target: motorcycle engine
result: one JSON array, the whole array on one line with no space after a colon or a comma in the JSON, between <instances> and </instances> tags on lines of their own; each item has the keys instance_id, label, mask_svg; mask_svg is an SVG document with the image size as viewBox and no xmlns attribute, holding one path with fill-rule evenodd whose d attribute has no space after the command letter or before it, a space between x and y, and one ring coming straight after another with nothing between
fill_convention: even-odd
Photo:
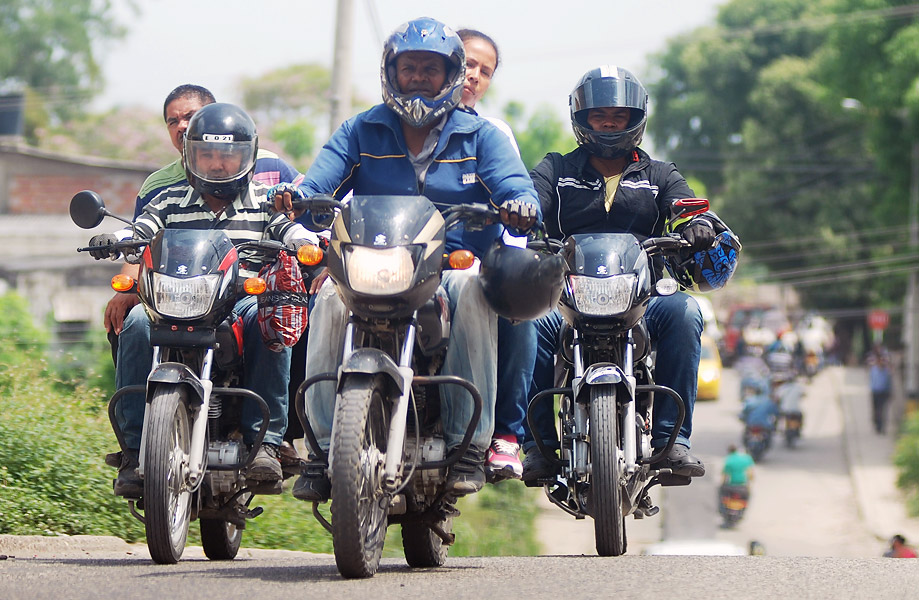
<instances>
[{"instance_id":1,"label":"motorcycle engine","mask_svg":"<svg viewBox=\"0 0 919 600\"><path fill-rule=\"evenodd\" d=\"M238 441L212 441L208 447L208 457L207 461L209 465L226 465L239 463L242 459L245 450L242 443ZM235 492L239 475L236 471L222 471L208 470L206 476L208 484L214 494L222 494Z\"/></svg>"},{"instance_id":2,"label":"motorcycle engine","mask_svg":"<svg viewBox=\"0 0 919 600\"><path fill-rule=\"evenodd\" d=\"M446 452L445 440L439 437L425 437L420 440L420 444L417 450L414 443L406 443L405 463L408 465L414 462L421 463L444 460ZM427 469L416 471L413 477L412 485L416 492L431 497L437 493L438 485L444 482L446 475L446 469ZM416 450L420 451L416 456Z\"/></svg>"}]
</instances>

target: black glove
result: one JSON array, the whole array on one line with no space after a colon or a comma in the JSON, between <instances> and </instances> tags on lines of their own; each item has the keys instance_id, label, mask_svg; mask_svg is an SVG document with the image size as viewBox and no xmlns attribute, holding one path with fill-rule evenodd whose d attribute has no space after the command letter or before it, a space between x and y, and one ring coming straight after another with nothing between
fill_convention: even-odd
<instances>
[{"instance_id":1,"label":"black glove","mask_svg":"<svg viewBox=\"0 0 919 600\"><path fill-rule=\"evenodd\" d=\"M97 260L108 258L114 256L111 247L118 240L113 234L105 233L93 236L89 242L89 246L105 246L105 248L90 251L90 255Z\"/></svg>"},{"instance_id":2,"label":"black glove","mask_svg":"<svg viewBox=\"0 0 919 600\"><path fill-rule=\"evenodd\" d=\"M708 219L702 218L695 218L682 232L682 236L691 246L691 251L696 252L706 250L712 246L716 236L714 228L712 224Z\"/></svg>"},{"instance_id":3,"label":"black glove","mask_svg":"<svg viewBox=\"0 0 919 600\"><path fill-rule=\"evenodd\" d=\"M500 216L502 223L507 226L515 228L523 232L525 232L535 225L537 216L537 209L536 205L519 200L510 200L503 202L500 206Z\"/></svg>"},{"instance_id":4,"label":"black glove","mask_svg":"<svg viewBox=\"0 0 919 600\"><path fill-rule=\"evenodd\" d=\"M286 244L286 247L291 254L296 254L298 250L302 247L306 245L316 245L308 239L304 238L299 239L295 239Z\"/></svg>"}]
</instances>

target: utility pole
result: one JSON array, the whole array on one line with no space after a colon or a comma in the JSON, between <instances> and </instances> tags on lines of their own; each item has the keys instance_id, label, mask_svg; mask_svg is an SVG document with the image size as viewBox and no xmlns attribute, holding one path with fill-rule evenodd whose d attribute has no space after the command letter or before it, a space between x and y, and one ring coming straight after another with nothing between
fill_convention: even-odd
<instances>
[{"instance_id":1,"label":"utility pole","mask_svg":"<svg viewBox=\"0 0 919 600\"><path fill-rule=\"evenodd\" d=\"M351 78L353 18L353 0L337 0L336 23L332 72L330 106L330 135L351 115Z\"/></svg>"},{"instance_id":2,"label":"utility pole","mask_svg":"<svg viewBox=\"0 0 919 600\"><path fill-rule=\"evenodd\" d=\"M906 341L906 364L905 391L908 398L914 398L919 396L919 268L914 267L910 272L907 292L904 324ZM909 208L909 246L911 253L916 254L919 250L919 141L914 141L912 145L911 160L911 178Z\"/></svg>"}]
</instances>

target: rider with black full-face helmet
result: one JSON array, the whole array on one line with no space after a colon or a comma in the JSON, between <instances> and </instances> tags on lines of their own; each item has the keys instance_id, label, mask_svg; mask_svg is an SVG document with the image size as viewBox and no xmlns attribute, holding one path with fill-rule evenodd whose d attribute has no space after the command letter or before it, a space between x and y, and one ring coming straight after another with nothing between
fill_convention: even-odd
<instances>
[{"instance_id":1,"label":"rider with black full-face helmet","mask_svg":"<svg viewBox=\"0 0 919 600\"><path fill-rule=\"evenodd\" d=\"M627 232L642 239L677 230L692 246L684 258L667 265L684 288L701 291L722 287L733 272L740 246L736 238L712 212L682 221L671 222L671 205L676 200L695 196L674 164L653 160L640 147L647 120L647 91L629 70L606 64L584 73L569 97L571 122L579 147L565 156L551 152L531 171L549 236L561 239L572 234L598 232ZM703 321L697 302L686 293L653 297L645 316L657 353L655 381L676 390L686 402L686 416L672 450L661 466L672 468L675 474L692 477L704 475L704 464L689 451ZM553 363L562 317L557 310L537 321L538 347L531 396L553 386ZM679 406L666 394L656 398L651 444L656 448L665 446L676 421ZM524 482L533 482L554 476L555 466L540 453L528 428L525 437ZM533 416L542 439L557 449L558 444L551 407L543 402Z\"/></svg>"},{"instance_id":2,"label":"rider with black full-face helmet","mask_svg":"<svg viewBox=\"0 0 919 600\"><path fill-rule=\"evenodd\" d=\"M269 239L280 241L291 247L318 242L316 235L276 211L267 199L270 186L252 181L258 144L258 138L254 122L242 109L231 104L213 103L200 108L190 120L185 138L183 156L188 181L165 189L152 199L134 221L134 236L150 240L160 229L222 229L234 244ZM274 352L263 342L257 319L258 307L254 296L244 296L237 301L234 310L244 321L244 377L247 387L265 400L269 408L270 420L263 442L246 474L248 479L264 483L280 483L282 476L278 449L287 426L290 348ZM153 352L150 343L150 322L142 305L137 305L127 315L119 340L116 365L116 388L144 384L151 369ZM118 405L115 416L126 446L114 488L115 494L135 498L143 494L143 482L137 471L145 404L143 394L126 394ZM248 402L243 411L241 432L246 443L253 444L259 429L262 414L254 404ZM110 245L119 237L131 237L131 229L116 233L96 235L89 244L96 246ZM111 254L107 249L93 251L94 258L105 258Z\"/></svg>"}]
</instances>

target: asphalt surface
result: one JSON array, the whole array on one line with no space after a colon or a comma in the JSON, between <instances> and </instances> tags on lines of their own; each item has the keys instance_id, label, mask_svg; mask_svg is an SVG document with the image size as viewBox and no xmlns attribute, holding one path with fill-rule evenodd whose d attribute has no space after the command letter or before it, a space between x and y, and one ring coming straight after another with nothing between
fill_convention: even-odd
<instances>
[{"instance_id":1,"label":"asphalt surface","mask_svg":"<svg viewBox=\"0 0 919 600\"><path fill-rule=\"evenodd\" d=\"M881 547L894 533L900 533L913 543L919 543L919 519L907 516L903 495L896 486L897 471L891 462L896 438L891 434L879 435L873 429L870 417L870 403L867 387L867 375L864 369L854 368L830 367L821 372L810 385L808 393L834 398L843 417L843 443L845 462L860 520ZM100 536L16 536L0 535L0 561L10 558L56 558L79 557L110 558L122 557L141 558L149 556L144 544L128 544L119 538ZM592 554L592 522L587 520L576 522L557 508L546 506L540 518L541 538L549 556ZM638 553L642 548L667 536L665 521L660 516L642 521L627 521L630 543L629 554ZM244 549L240 551L239 558L284 558L303 554L277 550ZM891 409L891 422L896 425L903 417L903 404L895 402ZM203 558L203 552L198 547L188 547L182 559ZM679 499L689 488L668 491L668 496ZM690 497L682 496L680 504L686 504ZM716 466L707 460L710 470Z\"/></svg>"}]
</instances>

